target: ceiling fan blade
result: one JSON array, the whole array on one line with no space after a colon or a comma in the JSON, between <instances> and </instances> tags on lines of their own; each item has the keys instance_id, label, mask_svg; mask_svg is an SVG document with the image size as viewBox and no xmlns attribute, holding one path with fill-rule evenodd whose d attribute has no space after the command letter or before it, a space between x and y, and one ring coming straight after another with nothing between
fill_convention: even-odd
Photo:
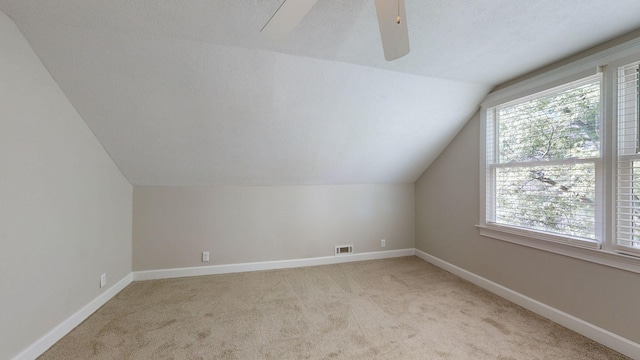
<instances>
[{"instance_id":1,"label":"ceiling fan blade","mask_svg":"<svg viewBox=\"0 0 640 360\"><path fill-rule=\"evenodd\" d=\"M283 38L290 33L293 29L311 9L316 4L318 0L285 0L280 6L261 30L262 35L263 34L268 38L275 41Z\"/></svg>"},{"instance_id":2,"label":"ceiling fan blade","mask_svg":"<svg viewBox=\"0 0 640 360\"><path fill-rule=\"evenodd\" d=\"M409 53L410 50L406 14L404 0L376 0L375 3L385 59L391 61L399 58ZM400 23L398 24L397 19L399 15Z\"/></svg>"}]
</instances>

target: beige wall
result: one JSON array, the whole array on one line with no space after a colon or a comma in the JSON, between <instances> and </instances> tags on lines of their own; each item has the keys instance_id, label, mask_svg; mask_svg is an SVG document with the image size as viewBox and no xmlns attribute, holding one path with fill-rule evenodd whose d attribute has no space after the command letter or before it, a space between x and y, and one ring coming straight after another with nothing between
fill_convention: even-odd
<instances>
[{"instance_id":1,"label":"beige wall","mask_svg":"<svg viewBox=\"0 0 640 360\"><path fill-rule=\"evenodd\" d=\"M333 255L335 245L354 244L355 253L408 248L414 248L414 184L393 185L279 186L268 187L250 186L243 187L225 186L197 187L134 187L133 263L134 270L145 270L316 257ZM210 251L211 260L208 264L200 261L201 251ZM381 250L379 241L383 238L387 240L387 247Z\"/></svg>"},{"instance_id":2,"label":"beige wall","mask_svg":"<svg viewBox=\"0 0 640 360\"><path fill-rule=\"evenodd\" d=\"M479 117L477 113L452 142L416 183L416 248L506 287L634 341L640 343L640 310L640 274L633 273L480 236L474 226L479 220Z\"/></svg>"},{"instance_id":3,"label":"beige wall","mask_svg":"<svg viewBox=\"0 0 640 360\"><path fill-rule=\"evenodd\" d=\"M132 187L125 179L43 66L12 22L0 11L0 292L0 359L10 359L109 288L99 289L99 274L107 272L109 286L131 273L131 237Z\"/></svg>"}]
</instances>

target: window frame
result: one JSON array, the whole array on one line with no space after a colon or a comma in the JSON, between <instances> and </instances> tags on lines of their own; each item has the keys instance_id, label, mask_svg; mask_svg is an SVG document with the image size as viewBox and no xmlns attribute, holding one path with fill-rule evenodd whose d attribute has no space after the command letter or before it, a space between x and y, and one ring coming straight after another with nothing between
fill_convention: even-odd
<instances>
[{"instance_id":1,"label":"window frame","mask_svg":"<svg viewBox=\"0 0 640 360\"><path fill-rule=\"evenodd\" d=\"M618 68L640 60L640 37L598 52L594 52L548 71L533 76L494 91L487 96L480 106L480 133L479 170L480 204L478 229L481 236L488 237L541 250L617 268L640 274L640 253L626 251L618 245L616 229L617 139L618 114L617 91ZM507 226L487 222L487 200L491 200L487 187L487 128L487 110L589 77L601 73L601 143L600 164L602 176L599 195L601 204L596 211L596 217L602 223L596 235L599 242L596 247L586 244L584 239L575 240L571 237Z\"/></svg>"},{"instance_id":2,"label":"window frame","mask_svg":"<svg viewBox=\"0 0 640 360\"><path fill-rule=\"evenodd\" d=\"M604 102L603 97L603 79L601 73L597 73L554 87L488 108L483 113L485 126L493 125L493 143L489 145L486 134L484 138L485 154L485 177L488 181L486 189L497 187L496 178L496 169L513 167L522 168L530 168L545 165L570 165L584 163L594 165L595 188L594 239L585 238L523 227L495 222L497 207L493 191L487 191L487 196L485 200L486 210L484 219L486 226L497 228L517 234L521 234L543 240L588 248L600 248L603 236L602 221L597 220L602 217L603 163L602 149L599 152L599 156L584 158L569 158L544 161L519 162L515 164L509 163L502 163L497 160L499 151L498 136L499 136L497 128L500 120L497 114L502 108L524 103L544 97L548 95L572 89L597 81L599 85L600 98L600 106ZM600 107L600 118L603 119L602 106ZM493 161L489 160L489 150L492 154ZM602 138L600 139L600 148L602 148ZM599 130L602 134L602 123ZM491 217L494 221L487 221Z\"/></svg>"},{"instance_id":3,"label":"window frame","mask_svg":"<svg viewBox=\"0 0 640 360\"><path fill-rule=\"evenodd\" d=\"M620 218L618 211L618 202L621 202L619 189L620 183L620 170L619 165L623 162L629 163L640 162L640 84L636 84L636 88L634 94L635 108L634 118L635 128L632 135L636 143L636 152L632 154L620 154L620 149L616 147L615 156L614 160L616 165L615 170L615 197L613 201L615 231L612 235L613 247L617 252L628 255L640 257L640 248L636 248L620 244L620 235L617 229ZM618 81L621 75L620 73L625 67L634 66L640 70L640 60L640 55L622 59L611 64L613 72L616 80L615 84L616 88L615 99L615 124L616 134L615 139L618 146L621 133L620 113L619 92L621 88ZM640 71L637 75L636 81L640 81Z\"/></svg>"}]
</instances>

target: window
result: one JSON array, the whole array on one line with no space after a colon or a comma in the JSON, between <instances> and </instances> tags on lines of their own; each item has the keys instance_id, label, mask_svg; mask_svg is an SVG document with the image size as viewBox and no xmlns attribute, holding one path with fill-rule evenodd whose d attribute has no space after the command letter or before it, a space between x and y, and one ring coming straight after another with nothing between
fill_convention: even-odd
<instances>
[{"instance_id":1,"label":"window","mask_svg":"<svg viewBox=\"0 0 640 360\"><path fill-rule=\"evenodd\" d=\"M617 237L617 245L622 252L640 253L640 108L640 66L638 62L629 65L621 67L618 71L618 144L616 217Z\"/></svg>"},{"instance_id":2,"label":"window","mask_svg":"<svg viewBox=\"0 0 640 360\"><path fill-rule=\"evenodd\" d=\"M481 235L536 248L640 273L640 38L638 38L495 91L488 95L481 107L480 190L480 222L478 226Z\"/></svg>"},{"instance_id":3,"label":"window","mask_svg":"<svg viewBox=\"0 0 640 360\"><path fill-rule=\"evenodd\" d=\"M597 194L601 188L600 141L600 76L596 75L579 81L494 107L487 110L487 181L488 187L487 222L533 231L569 237L572 243L590 247L598 247L600 226L596 218L597 208L601 206Z\"/></svg>"}]
</instances>

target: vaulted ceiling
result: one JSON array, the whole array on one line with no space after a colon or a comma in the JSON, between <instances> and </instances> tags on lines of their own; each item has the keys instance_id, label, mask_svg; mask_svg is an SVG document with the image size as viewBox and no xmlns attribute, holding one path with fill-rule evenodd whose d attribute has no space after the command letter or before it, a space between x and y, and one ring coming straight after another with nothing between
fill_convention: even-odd
<instances>
[{"instance_id":1,"label":"vaulted ceiling","mask_svg":"<svg viewBox=\"0 0 640 360\"><path fill-rule=\"evenodd\" d=\"M493 86L587 48L640 27L640 1L634 0L429 0L406 0L411 53L393 63L384 61L373 0L321 0L284 41L273 43L258 32L283 0L205 0L161 1L137 0L0 0L0 10L12 18L64 92L127 178L136 185L268 185L382 183L413 182L426 169L474 112Z\"/></svg>"}]
</instances>

